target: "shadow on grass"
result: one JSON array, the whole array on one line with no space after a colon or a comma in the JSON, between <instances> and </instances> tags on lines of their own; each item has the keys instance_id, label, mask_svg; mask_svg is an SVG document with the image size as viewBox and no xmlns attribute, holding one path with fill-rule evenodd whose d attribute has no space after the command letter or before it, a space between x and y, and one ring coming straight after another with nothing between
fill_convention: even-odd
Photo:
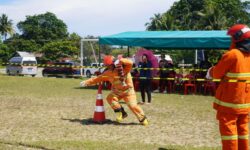
<instances>
[{"instance_id":1,"label":"shadow on grass","mask_svg":"<svg viewBox=\"0 0 250 150\"><path fill-rule=\"evenodd\" d=\"M4 144L8 145L15 146L19 147L20 146L28 148L32 148L44 150L53 150L55 149L50 149L43 146L41 146L29 144L24 143L20 142L16 142L6 141L0 140L0 144Z\"/></svg>"},{"instance_id":2,"label":"shadow on grass","mask_svg":"<svg viewBox=\"0 0 250 150\"><path fill-rule=\"evenodd\" d=\"M98 86L94 86L82 87L78 86L80 87L75 87L72 89L76 89L80 90L85 89L90 89L98 91L96 90L98 90ZM111 91L109 89L104 88L101 90L107 91Z\"/></svg>"},{"instance_id":3,"label":"shadow on grass","mask_svg":"<svg viewBox=\"0 0 250 150\"><path fill-rule=\"evenodd\" d=\"M97 87L75 87L72 89L96 89L97 91Z\"/></svg>"},{"instance_id":4,"label":"shadow on grass","mask_svg":"<svg viewBox=\"0 0 250 150\"><path fill-rule=\"evenodd\" d=\"M141 125L138 123L132 123L134 122L126 123L119 123L115 121L109 120L111 119L106 119L105 121L100 123L101 122L95 122L94 123L93 118L81 119L76 119L78 118L72 119L62 118L60 119L75 123L79 123L83 125L117 125L121 126L126 125Z\"/></svg>"},{"instance_id":5,"label":"shadow on grass","mask_svg":"<svg viewBox=\"0 0 250 150\"><path fill-rule=\"evenodd\" d=\"M158 150L176 150L178 149L174 149L170 148L171 149L167 148L158 148Z\"/></svg>"}]
</instances>

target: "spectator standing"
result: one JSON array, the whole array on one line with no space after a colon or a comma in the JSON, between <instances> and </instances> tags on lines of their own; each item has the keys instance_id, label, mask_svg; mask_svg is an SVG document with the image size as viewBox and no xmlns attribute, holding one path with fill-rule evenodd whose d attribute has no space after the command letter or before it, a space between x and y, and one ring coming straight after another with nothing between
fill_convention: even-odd
<instances>
[{"instance_id":1,"label":"spectator standing","mask_svg":"<svg viewBox=\"0 0 250 150\"><path fill-rule=\"evenodd\" d=\"M151 62L148 60L148 56L145 54L143 55L142 56L142 60L143 61L139 62L138 68L140 69L140 89L142 101L142 104L146 103L145 102L145 92L147 93L148 103L149 105L151 102L151 77L152 79L151 70L149 68L153 67L152 66Z\"/></svg>"},{"instance_id":2,"label":"spectator standing","mask_svg":"<svg viewBox=\"0 0 250 150\"><path fill-rule=\"evenodd\" d=\"M167 85L167 81L166 79L168 75L167 66L168 68L168 63L166 59L165 58L165 54L161 54L161 60L159 62L159 69L160 67L159 74L160 78L159 83L159 92L162 93L164 92Z\"/></svg>"},{"instance_id":3,"label":"spectator standing","mask_svg":"<svg viewBox=\"0 0 250 150\"><path fill-rule=\"evenodd\" d=\"M174 66L172 62L168 62L167 67L169 70L167 72L167 78L171 78L174 80L166 80L167 82L167 89L168 93L172 93L174 91L174 87L175 81L176 73L174 69Z\"/></svg>"}]
</instances>

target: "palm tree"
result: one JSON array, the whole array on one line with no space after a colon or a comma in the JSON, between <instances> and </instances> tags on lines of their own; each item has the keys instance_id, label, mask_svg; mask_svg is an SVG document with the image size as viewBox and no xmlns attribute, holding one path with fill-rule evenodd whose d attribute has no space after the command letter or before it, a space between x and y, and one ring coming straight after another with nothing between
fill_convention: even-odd
<instances>
[{"instance_id":1,"label":"palm tree","mask_svg":"<svg viewBox=\"0 0 250 150\"><path fill-rule=\"evenodd\" d=\"M178 28L178 27L175 22L173 15L172 15L169 13L164 13L162 16L162 24L161 29L164 30L177 30Z\"/></svg>"},{"instance_id":2,"label":"palm tree","mask_svg":"<svg viewBox=\"0 0 250 150\"><path fill-rule=\"evenodd\" d=\"M222 10L217 7L213 5L207 5L207 6L204 13L200 12L199 13L200 18L201 16L200 28L203 28L207 30L220 30L227 29L227 19L225 14Z\"/></svg>"},{"instance_id":3,"label":"palm tree","mask_svg":"<svg viewBox=\"0 0 250 150\"><path fill-rule=\"evenodd\" d=\"M2 14L2 16L0 16L0 33L4 38L6 40L8 34L12 35L14 34L14 30L12 24L13 26L12 20L9 20L7 15L6 14Z\"/></svg>"},{"instance_id":4,"label":"palm tree","mask_svg":"<svg viewBox=\"0 0 250 150\"><path fill-rule=\"evenodd\" d=\"M150 23L146 23L145 25L147 29L147 30L152 31L161 30L162 22L162 17L160 13L156 14L153 15L155 16L150 18L151 22Z\"/></svg>"}]
</instances>

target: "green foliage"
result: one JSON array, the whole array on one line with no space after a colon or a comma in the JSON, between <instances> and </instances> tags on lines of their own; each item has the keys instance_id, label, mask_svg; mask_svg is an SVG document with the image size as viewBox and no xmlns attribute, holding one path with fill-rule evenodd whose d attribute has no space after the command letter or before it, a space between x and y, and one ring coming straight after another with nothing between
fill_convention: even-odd
<instances>
[{"instance_id":1,"label":"green foliage","mask_svg":"<svg viewBox=\"0 0 250 150\"><path fill-rule=\"evenodd\" d=\"M72 44L76 46L76 47L80 49L80 41L81 37L76 33L75 32L70 34L69 35L68 40L72 42Z\"/></svg>"},{"instance_id":2,"label":"green foliage","mask_svg":"<svg viewBox=\"0 0 250 150\"><path fill-rule=\"evenodd\" d=\"M43 58L41 58L42 62L51 61L56 61L63 57L70 57L76 60L80 55L80 41L81 37L76 33L68 34L67 27L65 23L61 20L57 18L55 14L48 12L47 13L30 16L27 16L24 21L20 21L17 25L18 29L22 32L20 34L15 34L4 42L8 46L8 51L3 51L6 53L1 52L1 56L5 57L4 59L6 60L17 51L26 51L30 52L39 53L38 52L43 54ZM92 48L90 44L85 42L83 45L84 47L84 56L88 59L84 60L89 63L94 61L93 52ZM107 54L111 52L110 46L105 45L101 45L100 47L103 53ZM97 57L98 56L99 50L99 46L97 42L92 42L92 46ZM85 37L89 39L98 38L93 36ZM7 33L5 30L3 32L0 30L6 37ZM3 18L8 20L7 16L3 14ZM9 22L12 23L11 19Z\"/></svg>"},{"instance_id":3,"label":"green foliage","mask_svg":"<svg viewBox=\"0 0 250 150\"><path fill-rule=\"evenodd\" d=\"M249 10L250 6L250 1L242 2L239 0L181 0L175 2L171 8L166 12L162 14L156 14L150 18L150 22L145 24L146 28L151 31L160 30L225 30L234 24L239 23L250 25L250 14L247 10ZM175 62L179 62L181 59L185 59L185 63L187 58L193 58L194 54L191 57L191 53L184 51L179 52L171 51L167 51L173 58ZM213 64L215 64L221 54L217 55L218 51L212 51L207 54L209 61Z\"/></svg>"},{"instance_id":4,"label":"green foliage","mask_svg":"<svg viewBox=\"0 0 250 150\"><path fill-rule=\"evenodd\" d=\"M39 45L33 40L28 40L17 37L12 38L5 41L7 42L5 42L8 46L10 50L10 52L20 51L35 52L39 49L40 45Z\"/></svg>"},{"instance_id":5,"label":"green foliage","mask_svg":"<svg viewBox=\"0 0 250 150\"><path fill-rule=\"evenodd\" d=\"M212 65L216 65L216 64L220 59L225 51L214 50L210 50L208 51L207 52L208 58L208 62L212 64Z\"/></svg>"},{"instance_id":6,"label":"green foliage","mask_svg":"<svg viewBox=\"0 0 250 150\"><path fill-rule=\"evenodd\" d=\"M183 59L186 64L193 64L194 62L195 57L195 53L194 51L186 50L166 50L162 52L162 53L170 55L172 59L174 64L182 63L181 62Z\"/></svg>"},{"instance_id":7,"label":"green foliage","mask_svg":"<svg viewBox=\"0 0 250 150\"><path fill-rule=\"evenodd\" d=\"M6 62L10 56L9 57L8 49L7 45L2 43L1 41L0 44L0 62Z\"/></svg>"},{"instance_id":8,"label":"green foliage","mask_svg":"<svg viewBox=\"0 0 250 150\"><path fill-rule=\"evenodd\" d=\"M2 14L0 17L0 33L4 38L5 40L8 34L13 35L14 33L13 25L12 20L9 20L7 15L6 14Z\"/></svg>"},{"instance_id":9,"label":"green foliage","mask_svg":"<svg viewBox=\"0 0 250 150\"><path fill-rule=\"evenodd\" d=\"M27 16L25 21L22 21L17 24L18 29L22 32L21 37L28 40L32 40L31 39L36 41L36 43L43 45L48 42L55 40L59 40L66 39L68 35L67 31L67 27L65 23L61 20L57 18L55 14L48 12L44 14L42 14L31 16Z\"/></svg>"},{"instance_id":10,"label":"green foliage","mask_svg":"<svg viewBox=\"0 0 250 150\"><path fill-rule=\"evenodd\" d=\"M112 50L111 46L107 45L100 45L101 52L104 54L110 54Z\"/></svg>"},{"instance_id":11,"label":"green foliage","mask_svg":"<svg viewBox=\"0 0 250 150\"><path fill-rule=\"evenodd\" d=\"M166 12L162 14L156 14L150 18L150 22L145 24L148 31L149 30L217 30L226 29L236 23L250 24L250 15L247 11L250 5L250 2L242 2L239 0L181 0L174 3L172 7Z\"/></svg>"},{"instance_id":12,"label":"green foliage","mask_svg":"<svg viewBox=\"0 0 250 150\"><path fill-rule=\"evenodd\" d=\"M110 54L116 57L121 54L124 56L122 57L128 57L128 49L126 48L116 48L112 49L112 50ZM137 49L138 48L129 48L129 56L130 54L129 58L130 57L136 53Z\"/></svg>"},{"instance_id":13,"label":"green foliage","mask_svg":"<svg viewBox=\"0 0 250 150\"><path fill-rule=\"evenodd\" d=\"M110 54L111 52L111 48L112 50L111 46L107 45L99 45L98 42L89 42L85 41L81 44L83 44L83 49L84 61L84 65L89 65L90 63L95 62L95 59L93 54L94 52L97 58L98 63L99 61L98 53L99 55L99 53L103 54L107 55L105 54ZM88 35L83 39L98 39L98 37L96 37Z\"/></svg>"},{"instance_id":14,"label":"green foliage","mask_svg":"<svg viewBox=\"0 0 250 150\"><path fill-rule=\"evenodd\" d=\"M52 42L45 44L42 48L40 52L44 54L47 57L43 57L42 60L43 62L52 61L56 61L60 59L61 58L77 58L77 57L79 50L74 44L73 42L67 41L55 41L57 42Z\"/></svg>"}]
</instances>

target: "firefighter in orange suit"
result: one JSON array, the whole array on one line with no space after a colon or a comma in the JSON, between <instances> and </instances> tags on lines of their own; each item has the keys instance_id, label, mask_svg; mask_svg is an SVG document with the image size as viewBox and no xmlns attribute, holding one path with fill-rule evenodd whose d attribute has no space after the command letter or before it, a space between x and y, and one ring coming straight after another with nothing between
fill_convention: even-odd
<instances>
[{"instance_id":1,"label":"firefighter in orange suit","mask_svg":"<svg viewBox=\"0 0 250 150\"><path fill-rule=\"evenodd\" d=\"M116 118L117 122L121 122L123 119L127 117L127 114L124 109L119 102L119 100L123 99L126 103L130 109L136 116L141 124L144 125L148 125L148 121L142 109L137 104L136 96L133 85L132 78L130 72L132 68L133 63L131 60L123 58L119 59L114 62L114 57L108 55L104 57L104 64L107 68L107 70L102 73L102 74L98 76L81 82L80 85L84 87L94 85L100 82L107 81L108 81L112 84L111 93L108 94L107 98L106 98L111 107L114 111L116 115ZM121 64L123 68L124 79L121 80L121 79L117 65Z\"/></svg>"},{"instance_id":2,"label":"firefighter in orange suit","mask_svg":"<svg viewBox=\"0 0 250 150\"><path fill-rule=\"evenodd\" d=\"M232 37L232 43L229 51L224 54L218 64L213 67L209 70L207 75L209 75L213 78L218 79L222 79L216 92L216 98L214 102L214 107L217 111L217 118L219 122L219 127L221 135L222 144L223 150L249 150L249 141L248 143L249 134L248 127L250 107L250 42L250 29L248 26L241 24L236 24L229 29L227 34ZM230 82L233 78L239 82Z\"/></svg>"}]
</instances>

